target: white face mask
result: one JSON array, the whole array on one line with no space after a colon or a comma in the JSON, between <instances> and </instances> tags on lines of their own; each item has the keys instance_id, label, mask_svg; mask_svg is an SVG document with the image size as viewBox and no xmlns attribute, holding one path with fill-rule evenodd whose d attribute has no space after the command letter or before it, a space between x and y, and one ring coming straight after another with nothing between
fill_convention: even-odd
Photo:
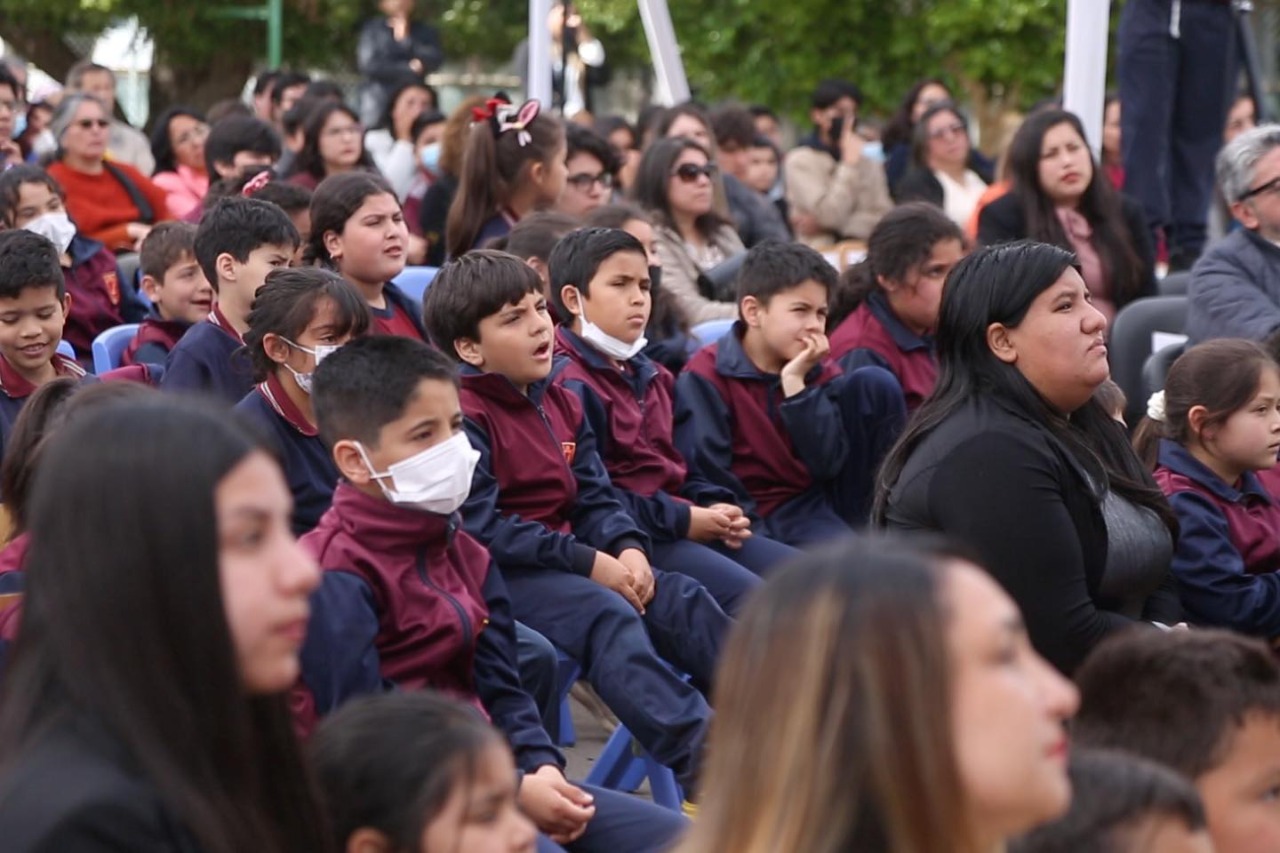
<instances>
[{"instance_id":1,"label":"white face mask","mask_svg":"<svg viewBox=\"0 0 1280 853\"><path fill-rule=\"evenodd\" d=\"M318 345L314 348L305 347L281 337L288 345L298 350L311 355L314 357L316 368L327 357L339 349L341 345ZM314 371L303 373L295 370L286 363L282 365L292 374L299 388L309 395L311 391Z\"/></svg>"},{"instance_id":2,"label":"white face mask","mask_svg":"<svg viewBox=\"0 0 1280 853\"><path fill-rule=\"evenodd\" d=\"M584 300L580 290L578 300L581 312L579 316L581 321L581 337L604 354L619 361L627 361L641 352L648 343L647 339L643 334L634 342L629 344L608 334L586 318Z\"/></svg>"},{"instance_id":3,"label":"white face mask","mask_svg":"<svg viewBox=\"0 0 1280 853\"><path fill-rule=\"evenodd\" d=\"M460 432L451 438L420 453L389 466L386 472L377 473L362 444L355 444L373 479L377 481L384 494L391 502L442 515L450 515L462 506L469 494L474 470L481 454L471 446L465 433ZM394 483L390 486L384 481L389 479Z\"/></svg>"},{"instance_id":4,"label":"white face mask","mask_svg":"<svg viewBox=\"0 0 1280 853\"><path fill-rule=\"evenodd\" d=\"M60 255L66 252L77 231L76 227L65 212L50 212L42 215L25 224L23 228L44 237L52 242Z\"/></svg>"}]
</instances>

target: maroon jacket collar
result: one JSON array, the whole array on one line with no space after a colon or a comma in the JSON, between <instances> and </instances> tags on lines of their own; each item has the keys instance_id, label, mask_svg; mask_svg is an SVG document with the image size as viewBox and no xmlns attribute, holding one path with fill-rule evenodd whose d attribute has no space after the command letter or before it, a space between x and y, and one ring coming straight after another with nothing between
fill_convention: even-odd
<instances>
[{"instance_id":1,"label":"maroon jacket collar","mask_svg":"<svg viewBox=\"0 0 1280 853\"><path fill-rule=\"evenodd\" d=\"M309 437L314 437L318 435L318 429L309 422L304 414L293 402L276 374L271 374L265 382L259 384L256 389L279 416L287 422L302 435Z\"/></svg>"},{"instance_id":2,"label":"maroon jacket collar","mask_svg":"<svg viewBox=\"0 0 1280 853\"><path fill-rule=\"evenodd\" d=\"M0 357L0 390L9 397L15 399L24 399L33 393L38 387L22 376L5 358ZM88 372L75 361L66 357L59 353L55 353L52 359L57 377L83 378Z\"/></svg>"},{"instance_id":3,"label":"maroon jacket collar","mask_svg":"<svg viewBox=\"0 0 1280 853\"><path fill-rule=\"evenodd\" d=\"M215 304L207 320L226 334L231 337L238 343L242 345L245 344L243 338L221 311L219 306Z\"/></svg>"},{"instance_id":4,"label":"maroon jacket collar","mask_svg":"<svg viewBox=\"0 0 1280 853\"><path fill-rule=\"evenodd\" d=\"M332 506L325 517L336 516L338 526L372 552L407 549L413 550L435 543L446 545L451 542L458 527L457 513L449 517L395 504L383 497L371 497L345 481L338 484L334 494ZM327 526L322 519L321 527Z\"/></svg>"}]
</instances>

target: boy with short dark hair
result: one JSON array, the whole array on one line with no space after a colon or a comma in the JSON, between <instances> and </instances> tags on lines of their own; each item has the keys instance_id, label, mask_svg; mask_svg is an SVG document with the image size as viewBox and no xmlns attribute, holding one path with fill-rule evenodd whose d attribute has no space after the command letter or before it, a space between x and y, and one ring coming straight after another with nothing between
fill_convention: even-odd
<instances>
[{"instance_id":1,"label":"boy with short dark hair","mask_svg":"<svg viewBox=\"0 0 1280 853\"><path fill-rule=\"evenodd\" d=\"M902 388L890 372L878 367L863 368L846 375L828 358L829 344L825 332L829 295L837 274L819 253L800 244L764 243L750 250L738 275L739 318L729 334L693 355L677 382L675 438L692 474L729 489L758 530L779 541L799 547L843 535L868 521L875 470L906 422Z\"/></svg>"},{"instance_id":2,"label":"boy with short dark hair","mask_svg":"<svg viewBox=\"0 0 1280 853\"><path fill-rule=\"evenodd\" d=\"M564 760L541 725L536 707L517 676L516 632L505 584L486 548L458 527L455 513L469 492L477 456L463 431L455 364L421 342L403 337L376 336L353 340L328 357L315 369L313 400L320 431L343 478L317 528L300 541L324 569L324 581L313 598L313 612L302 656L303 684L295 693L294 706L303 727L355 695L395 689L438 689L483 709L509 740L521 772L520 804L543 832L562 842L577 838L571 849L618 853L661 849L684 829L680 816L615 792L583 790L564 779Z\"/></svg>"},{"instance_id":3,"label":"boy with short dark hair","mask_svg":"<svg viewBox=\"0 0 1280 853\"><path fill-rule=\"evenodd\" d=\"M1280 849L1280 664L1265 643L1223 631L1133 631L1121 633L1098 648L1075 673L1081 696L1081 706L1072 726L1072 741L1083 746L1114 748L1146 757L1171 768L1194 782L1203 799L1214 846L1218 853L1248 853Z\"/></svg>"},{"instance_id":4,"label":"boy with short dark hair","mask_svg":"<svg viewBox=\"0 0 1280 853\"><path fill-rule=\"evenodd\" d=\"M276 131L267 123L248 116L231 116L212 126L205 143L206 170L211 180L234 180L249 174L251 170L270 168L279 159L281 152L281 141Z\"/></svg>"},{"instance_id":5,"label":"boy with short dark hair","mask_svg":"<svg viewBox=\"0 0 1280 853\"><path fill-rule=\"evenodd\" d=\"M26 400L40 386L58 377L85 378L86 372L76 361L57 352L70 304L56 247L46 238L29 231L19 229L0 232L0 450Z\"/></svg>"},{"instance_id":6,"label":"boy with short dark hair","mask_svg":"<svg viewBox=\"0 0 1280 853\"><path fill-rule=\"evenodd\" d=\"M217 294L217 300L206 321L193 325L169 354L161 387L165 390L200 392L212 395L234 406L253 388L252 370L245 354L234 355L244 346L243 335L248 328L248 314L257 290L271 270L288 266L301 240L289 217L276 205L252 199L229 198L220 200L202 219L194 240L194 252L201 269Z\"/></svg>"},{"instance_id":7,"label":"boy with short dark hair","mask_svg":"<svg viewBox=\"0 0 1280 853\"><path fill-rule=\"evenodd\" d=\"M704 587L685 575L663 573L649 566L648 538L618 501L596 450L595 436L576 396L551 382L554 335L538 274L512 255L480 249L446 264L428 291L423 315L434 343L462 364L462 400L467 434L480 455L463 515L465 528L490 549L511 591L514 615L579 662L589 683L653 757L674 771L687 792L693 792L701 746L710 714L705 698L729 620ZM692 684L678 677L666 661L690 675Z\"/></svg>"},{"instance_id":8,"label":"boy with short dark hair","mask_svg":"<svg viewBox=\"0 0 1280 853\"><path fill-rule=\"evenodd\" d=\"M184 222L164 222L155 226L142 242L140 256L141 288L153 305L152 311L141 323L134 339L122 354L121 363L126 365L138 363L163 365L178 342L192 325L208 318L214 303L214 291L195 257L194 248L197 226Z\"/></svg>"},{"instance_id":9,"label":"boy with short dark hair","mask_svg":"<svg viewBox=\"0 0 1280 853\"><path fill-rule=\"evenodd\" d=\"M548 266L552 301L558 315L568 321L557 330L557 353L567 358L553 380L578 395L618 498L653 541L652 556L666 570L688 575L703 583L725 610L735 614L765 571L797 554L794 549L750 532L750 522L727 488L690 476L673 438L673 376L643 353L651 303L648 261L644 246L626 231L593 227L565 235L551 252Z\"/></svg>"}]
</instances>

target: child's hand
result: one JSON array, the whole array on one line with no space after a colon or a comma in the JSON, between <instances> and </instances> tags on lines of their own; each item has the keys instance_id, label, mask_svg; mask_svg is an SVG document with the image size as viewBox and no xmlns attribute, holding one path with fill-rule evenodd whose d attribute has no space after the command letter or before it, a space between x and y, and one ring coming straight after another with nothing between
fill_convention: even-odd
<instances>
[{"instance_id":1,"label":"child's hand","mask_svg":"<svg viewBox=\"0 0 1280 853\"><path fill-rule=\"evenodd\" d=\"M731 535L731 528L732 518L716 506L710 507L704 507L692 506L690 510L690 520L687 538L695 542L706 543L723 539Z\"/></svg>"},{"instance_id":2,"label":"child's hand","mask_svg":"<svg viewBox=\"0 0 1280 853\"><path fill-rule=\"evenodd\" d=\"M559 844L571 843L582 835L595 812L592 796L566 780L556 765L543 765L534 773L523 776L518 795L519 806L540 830Z\"/></svg>"},{"instance_id":3,"label":"child's hand","mask_svg":"<svg viewBox=\"0 0 1280 853\"><path fill-rule=\"evenodd\" d=\"M723 503L712 505L710 509L720 511L728 517L730 523L728 532L719 538L725 546L734 549L740 548L743 542L753 535L750 529L751 520L740 507L730 504Z\"/></svg>"},{"instance_id":4,"label":"child's hand","mask_svg":"<svg viewBox=\"0 0 1280 853\"><path fill-rule=\"evenodd\" d=\"M634 588L642 604L647 605L653 598L655 591L655 580L647 556L641 551L637 549L626 549L617 557L631 572L634 582Z\"/></svg>"},{"instance_id":5,"label":"child's hand","mask_svg":"<svg viewBox=\"0 0 1280 853\"><path fill-rule=\"evenodd\" d=\"M620 594L639 612L644 614L644 606L635 589L635 581L632 570L619 560L601 551L597 551L590 576L590 579Z\"/></svg>"},{"instance_id":6,"label":"child's hand","mask_svg":"<svg viewBox=\"0 0 1280 853\"><path fill-rule=\"evenodd\" d=\"M805 376L831 351L827 336L821 332L809 336L803 350L782 368L780 376L784 397L789 398L803 391L805 387Z\"/></svg>"}]
</instances>

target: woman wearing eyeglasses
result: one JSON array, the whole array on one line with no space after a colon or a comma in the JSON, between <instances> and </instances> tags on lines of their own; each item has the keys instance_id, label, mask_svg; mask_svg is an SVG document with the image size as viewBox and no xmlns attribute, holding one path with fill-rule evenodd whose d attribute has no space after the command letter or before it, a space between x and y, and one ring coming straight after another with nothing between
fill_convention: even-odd
<instances>
[{"instance_id":1,"label":"woman wearing eyeglasses","mask_svg":"<svg viewBox=\"0 0 1280 853\"><path fill-rule=\"evenodd\" d=\"M621 159L618 153L607 140L590 129L571 123L566 126L566 185L556 205L557 211L580 220L585 219L590 213L612 201L614 183Z\"/></svg>"},{"instance_id":2,"label":"woman wearing eyeglasses","mask_svg":"<svg viewBox=\"0 0 1280 853\"><path fill-rule=\"evenodd\" d=\"M378 171L364 145L364 129L354 111L338 101L328 101L317 106L306 119L303 126L304 142L294 161L292 173L287 178L288 182L314 191L321 181L332 175L359 170Z\"/></svg>"},{"instance_id":3,"label":"woman wearing eyeglasses","mask_svg":"<svg viewBox=\"0 0 1280 853\"><path fill-rule=\"evenodd\" d=\"M662 287L671 293L687 322L692 325L712 320L738 318L738 308L731 284L716 286L706 274L745 251L743 243L732 224L715 213L713 179L717 171L705 147L687 137L672 137L655 142L645 153L639 167L634 194L635 201L650 211L654 217L657 251L663 270Z\"/></svg>"},{"instance_id":4,"label":"woman wearing eyeglasses","mask_svg":"<svg viewBox=\"0 0 1280 853\"><path fill-rule=\"evenodd\" d=\"M972 150L965 118L952 103L947 102L929 107L913 130L912 166L895 189L895 196L899 203L910 201L925 201L943 209L947 216L958 225L965 226L990 182L991 175L981 174L972 167L970 161Z\"/></svg>"},{"instance_id":5,"label":"woman wearing eyeglasses","mask_svg":"<svg viewBox=\"0 0 1280 853\"><path fill-rule=\"evenodd\" d=\"M204 115L189 107L175 106L163 113L154 125L151 138L151 149L156 162L153 182L167 193L167 206L176 216L183 217L200 206L208 190L209 180L206 169L204 145L210 129Z\"/></svg>"},{"instance_id":6,"label":"woman wearing eyeglasses","mask_svg":"<svg viewBox=\"0 0 1280 853\"><path fill-rule=\"evenodd\" d=\"M1095 307L1110 321L1124 304L1156 293L1154 270L1155 252L1140 204L1114 190L1089 150L1080 121L1074 114L1053 108L1029 116L1012 139L1007 155L1007 168L1012 185L1009 193L984 207L978 220L978 242L987 245L1026 238L1056 245L1074 252Z\"/></svg>"},{"instance_id":7,"label":"woman wearing eyeglasses","mask_svg":"<svg viewBox=\"0 0 1280 853\"><path fill-rule=\"evenodd\" d=\"M46 170L65 191L67 211L81 233L104 244L114 252L135 251L155 223L173 218L168 208L166 192L132 166L108 158L109 115L101 101L88 94L71 94L63 100L51 121L50 128L58 144L56 159Z\"/></svg>"}]
</instances>

